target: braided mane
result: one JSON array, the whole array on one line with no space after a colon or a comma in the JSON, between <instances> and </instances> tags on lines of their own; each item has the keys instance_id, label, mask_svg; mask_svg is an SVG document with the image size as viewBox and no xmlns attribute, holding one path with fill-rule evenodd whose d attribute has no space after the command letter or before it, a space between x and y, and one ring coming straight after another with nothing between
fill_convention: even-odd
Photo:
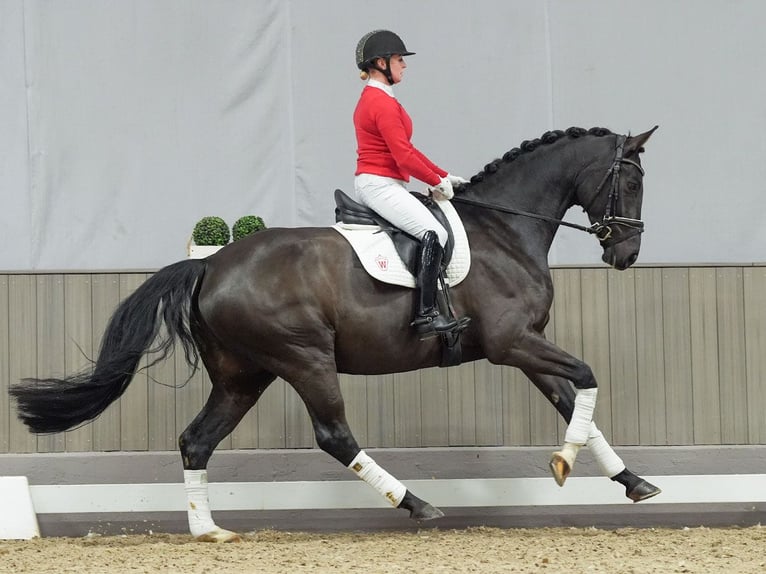
<instances>
[{"instance_id":1,"label":"braided mane","mask_svg":"<svg viewBox=\"0 0 766 574\"><path fill-rule=\"evenodd\" d=\"M542 145L547 145L555 142L565 137L573 139L588 135L600 136L614 135L608 128L596 127L587 129L576 127L571 127L564 131L558 130L545 132L541 137L536 139L523 141L519 146L512 149L507 152L500 158L494 160L486 165L483 170L470 178L470 183L473 184L483 181L488 176L498 171L502 164L511 162L522 155L533 151Z\"/></svg>"}]
</instances>

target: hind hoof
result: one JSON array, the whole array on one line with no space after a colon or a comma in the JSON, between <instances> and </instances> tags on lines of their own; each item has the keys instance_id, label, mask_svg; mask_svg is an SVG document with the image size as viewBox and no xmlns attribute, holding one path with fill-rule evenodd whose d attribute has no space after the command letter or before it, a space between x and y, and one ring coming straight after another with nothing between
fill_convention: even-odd
<instances>
[{"instance_id":1,"label":"hind hoof","mask_svg":"<svg viewBox=\"0 0 766 574\"><path fill-rule=\"evenodd\" d=\"M571 471L571 466L560 451L558 452L554 452L549 463L549 467L558 486L563 486Z\"/></svg>"},{"instance_id":2,"label":"hind hoof","mask_svg":"<svg viewBox=\"0 0 766 574\"><path fill-rule=\"evenodd\" d=\"M649 499L661 493L661 489L646 481L646 480L642 480L630 490L626 490L626 496L634 502L634 503Z\"/></svg>"},{"instance_id":3,"label":"hind hoof","mask_svg":"<svg viewBox=\"0 0 766 574\"><path fill-rule=\"evenodd\" d=\"M202 542L225 543L238 542L242 542L240 535L234 532L219 528L218 528L202 535L196 537L195 541Z\"/></svg>"},{"instance_id":4,"label":"hind hoof","mask_svg":"<svg viewBox=\"0 0 766 574\"><path fill-rule=\"evenodd\" d=\"M439 509L435 507L427 503L416 510L411 511L410 518L417 521L424 521L436 519L443 517L444 513Z\"/></svg>"}]
</instances>

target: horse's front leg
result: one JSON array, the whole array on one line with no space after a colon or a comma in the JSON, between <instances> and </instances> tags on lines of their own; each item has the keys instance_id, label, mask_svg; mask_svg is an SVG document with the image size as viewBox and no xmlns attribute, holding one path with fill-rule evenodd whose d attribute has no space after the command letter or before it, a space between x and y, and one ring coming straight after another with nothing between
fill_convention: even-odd
<instances>
[{"instance_id":1,"label":"horse's front leg","mask_svg":"<svg viewBox=\"0 0 766 574\"><path fill-rule=\"evenodd\" d=\"M655 496L661 492L659 488L627 469L622 459L618 456L594 422L592 422L586 445L593 455L603 475L621 484L625 487L626 496L635 502L639 502ZM533 372L525 371L526 375L556 408L565 420L569 423L574 409L575 393L570 383L565 379Z\"/></svg>"},{"instance_id":2,"label":"horse's front leg","mask_svg":"<svg viewBox=\"0 0 766 574\"><path fill-rule=\"evenodd\" d=\"M487 358L492 362L518 367L526 372L545 374L564 378L572 382L576 391L562 449L553 453L549 466L558 485L562 486L571 472L579 449L587 443L591 430L591 424L596 403L597 391L597 383L589 366L548 341L540 333L528 332L516 340L510 349L502 349L498 347L488 349ZM496 341L493 345L499 345L501 341Z\"/></svg>"}]
</instances>

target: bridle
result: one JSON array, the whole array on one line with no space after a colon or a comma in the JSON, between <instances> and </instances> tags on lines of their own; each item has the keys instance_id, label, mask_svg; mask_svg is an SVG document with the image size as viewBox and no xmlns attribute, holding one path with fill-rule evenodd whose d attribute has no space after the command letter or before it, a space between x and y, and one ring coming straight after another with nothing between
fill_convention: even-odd
<instances>
[{"instance_id":1,"label":"bridle","mask_svg":"<svg viewBox=\"0 0 766 574\"><path fill-rule=\"evenodd\" d=\"M624 241L644 231L644 221L615 215L619 200L619 183L622 164L630 164L637 168L643 177L645 172L641 165L634 161L623 157L626 136L621 135L617 137L615 157L598 186L590 202L583 209L586 213L601 194L602 188L611 177L611 185L604 214L601 219L588 227L573 223L549 216L524 211L474 199L458 196L454 196L451 201L533 218L554 223L596 235L603 247L608 247ZM615 237L612 236L613 226L621 226L626 227L630 230Z\"/></svg>"},{"instance_id":2,"label":"bridle","mask_svg":"<svg viewBox=\"0 0 766 574\"><path fill-rule=\"evenodd\" d=\"M603 187L611 176L611 185L604 214L601 220L588 229L592 229L603 246L608 247L644 232L644 221L636 219L628 218L615 215L619 199L619 183L622 163L630 164L637 168L643 177L645 170L636 162L623 157L624 147L626 136L622 135L617 138L615 159L608 169L598 186L592 200L587 205L583 207L583 211L587 213L595 201L600 195ZM612 236L612 226L623 226L630 229L615 240Z\"/></svg>"}]
</instances>

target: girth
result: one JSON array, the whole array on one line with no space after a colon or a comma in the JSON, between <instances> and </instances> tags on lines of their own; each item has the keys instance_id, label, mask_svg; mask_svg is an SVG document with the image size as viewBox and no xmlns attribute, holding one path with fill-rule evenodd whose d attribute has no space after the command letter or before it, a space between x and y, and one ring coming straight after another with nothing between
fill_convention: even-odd
<instances>
[{"instance_id":1,"label":"girth","mask_svg":"<svg viewBox=\"0 0 766 574\"><path fill-rule=\"evenodd\" d=\"M399 256L412 274L417 276L417 269L420 241L414 237L398 228L371 209L357 202L351 198L340 189L336 189L334 193L336 205L335 212L336 222L354 225L372 225L379 226L383 232L389 235ZM429 197L417 192L409 192L426 206L438 221L448 232L448 241L444 248L442 267L446 268L453 254L454 238L451 226L444 213L433 200Z\"/></svg>"}]
</instances>

